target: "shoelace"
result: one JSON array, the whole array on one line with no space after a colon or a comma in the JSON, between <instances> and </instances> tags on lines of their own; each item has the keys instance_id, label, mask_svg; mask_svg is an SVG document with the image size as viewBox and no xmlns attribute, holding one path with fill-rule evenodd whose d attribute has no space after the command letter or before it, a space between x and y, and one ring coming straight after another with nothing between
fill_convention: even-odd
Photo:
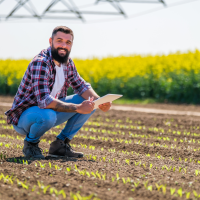
<instances>
[{"instance_id":1,"label":"shoelace","mask_svg":"<svg viewBox=\"0 0 200 200\"><path fill-rule=\"evenodd\" d=\"M66 148L71 151L75 151L74 150L69 143L66 143Z\"/></svg>"},{"instance_id":2,"label":"shoelace","mask_svg":"<svg viewBox=\"0 0 200 200\"><path fill-rule=\"evenodd\" d=\"M37 146L31 146L31 148L30 149L33 155L37 155L42 154L42 149Z\"/></svg>"}]
</instances>

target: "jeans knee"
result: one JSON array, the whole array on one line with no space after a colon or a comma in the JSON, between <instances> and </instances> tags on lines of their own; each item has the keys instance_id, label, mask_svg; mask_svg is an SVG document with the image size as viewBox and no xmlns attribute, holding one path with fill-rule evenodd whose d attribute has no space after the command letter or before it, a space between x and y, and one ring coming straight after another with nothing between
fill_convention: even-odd
<instances>
[{"instance_id":1,"label":"jeans knee","mask_svg":"<svg viewBox=\"0 0 200 200\"><path fill-rule=\"evenodd\" d=\"M38 124L42 124L46 127L49 128L53 127L57 120L56 112L52 110L48 109L49 110L46 110L45 114L41 117L37 118L36 123Z\"/></svg>"}]
</instances>

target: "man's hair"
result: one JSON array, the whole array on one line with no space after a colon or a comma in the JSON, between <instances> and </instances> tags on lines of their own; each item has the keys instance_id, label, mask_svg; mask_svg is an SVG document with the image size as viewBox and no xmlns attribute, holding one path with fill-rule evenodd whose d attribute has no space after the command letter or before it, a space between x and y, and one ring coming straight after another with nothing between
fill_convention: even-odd
<instances>
[{"instance_id":1,"label":"man's hair","mask_svg":"<svg viewBox=\"0 0 200 200\"><path fill-rule=\"evenodd\" d=\"M72 35L72 39L74 39L74 35L72 30L69 28L65 26L58 26L55 28L54 29L52 33L52 40L54 36L57 32L61 31L59 32L61 32Z\"/></svg>"}]
</instances>

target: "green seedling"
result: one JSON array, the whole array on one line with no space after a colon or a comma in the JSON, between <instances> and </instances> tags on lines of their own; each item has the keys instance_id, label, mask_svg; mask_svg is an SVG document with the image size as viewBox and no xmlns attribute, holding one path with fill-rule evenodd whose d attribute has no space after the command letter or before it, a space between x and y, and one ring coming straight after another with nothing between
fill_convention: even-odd
<instances>
[{"instance_id":1,"label":"green seedling","mask_svg":"<svg viewBox=\"0 0 200 200\"><path fill-rule=\"evenodd\" d=\"M31 190L33 193L35 190L36 186L35 184Z\"/></svg>"},{"instance_id":2,"label":"green seedling","mask_svg":"<svg viewBox=\"0 0 200 200\"><path fill-rule=\"evenodd\" d=\"M196 199L199 198L200 198L200 193L199 196L195 190L193 190L193 193Z\"/></svg>"},{"instance_id":3,"label":"green seedling","mask_svg":"<svg viewBox=\"0 0 200 200\"><path fill-rule=\"evenodd\" d=\"M58 194L59 196L61 193L64 199L66 198L66 194L64 190L63 189L59 191ZM83 199L83 198L82 197L82 199Z\"/></svg>"},{"instance_id":4,"label":"green seedling","mask_svg":"<svg viewBox=\"0 0 200 200\"><path fill-rule=\"evenodd\" d=\"M89 178L90 176L90 174L87 170L86 174Z\"/></svg>"},{"instance_id":5,"label":"green seedling","mask_svg":"<svg viewBox=\"0 0 200 200\"><path fill-rule=\"evenodd\" d=\"M144 182L144 186L147 190L147 187L148 181Z\"/></svg>"},{"instance_id":6,"label":"green seedling","mask_svg":"<svg viewBox=\"0 0 200 200\"><path fill-rule=\"evenodd\" d=\"M173 162L174 158L174 157L170 157L170 158Z\"/></svg>"},{"instance_id":7,"label":"green seedling","mask_svg":"<svg viewBox=\"0 0 200 200\"><path fill-rule=\"evenodd\" d=\"M91 176L92 174L96 179L96 174L93 172L91 172Z\"/></svg>"},{"instance_id":8,"label":"green seedling","mask_svg":"<svg viewBox=\"0 0 200 200\"><path fill-rule=\"evenodd\" d=\"M153 165L151 163L150 165L150 169L151 169Z\"/></svg>"},{"instance_id":9,"label":"green seedling","mask_svg":"<svg viewBox=\"0 0 200 200\"><path fill-rule=\"evenodd\" d=\"M170 194L173 195L175 193L176 189L174 188L170 188Z\"/></svg>"},{"instance_id":10,"label":"green seedling","mask_svg":"<svg viewBox=\"0 0 200 200\"><path fill-rule=\"evenodd\" d=\"M141 181L136 182L138 183L134 182L133 182L136 188L139 184L140 182Z\"/></svg>"},{"instance_id":11,"label":"green seedling","mask_svg":"<svg viewBox=\"0 0 200 200\"><path fill-rule=\"evenodd\" d=\"M48 186L44 187L43 192L45 195L47 191L50 186L49 184Z\"/></svg>"},{"instance_id":12,"label":"green seedling","mask_svg":"<svg viewBox=\"0 0 200 200\"><path fill-rule=\"evenodd\" d=\"M50 188L50 194L51 194L55 193L57 197L58 191L54 188Z\"/></svg>"},{"instance_id":13,"label":"green seedling","mask_svg":"<svg viewBox=\"0 0 200 200\"><path fill-rule=\"evenodd\" d=\"M135 166L139 165L140 164L141 166L141 161L138 162L138 164L135 160Z\"/></svg>"},{"instance_id":14,"label":"green seedling","mask_svg":"<svg viewBox=\"0 0 200 200\"><path fill-rule=\"evenodd\" d=\"M182 192L183 194L182 189L183 188L179 188L179 191L178 189L177 193L181 198L182 196Z\"/></svg>"},{"instance_id":15,"label":"green seedling","mask_svg":"<svg viewBox=\"0 0 200 200\"><path fill-rule=\"evenodd\" d=\"M67 167L66 169L69 173L71 170L71 166L69 167Z\"/></svg>"},{"instance_id":16,"label":"green seedling","mask_svg":"<svg viewBox=\"0 0 200 200\"><path fill-rule=\"evenodd\" d=\"M106 173L102 175L103 180L106 180Z\"/></svg>"},{"instance_id":17,"label":"green seedling","mask_svg":"<svg viewBox=\"0 0 200 200\"><path fill-rule=\"evenodd\" d=\"M120 179L118 172L116 175L117 181Z\"/></svg>"},{"instance_id":18,"label":"green seedling","mask_svg":"<svg viewBox=\"0 0 200 200\"><path fill-rule=\"evenodd\" d=\"M49 164L50 170L52 167L52 165L50 161Z\"/></svg>"},{"instance_id":19,"label":"green seedling","mask_svg":"<svg viewBox=\"0 0 200 200\"><path fill-rule=\"evenodd\" d=\"M129 165L130 159L126 159L125 161L129 166L130 164Z\"/></svg>"},{"instance_id":20,"label":"green seedling","mask_svg":"<svg viewBox=\"0 0 200 200\"><path fill-rule=\"evenodd\" d=\"M182 168L183 167L179 167L179 174L181 172Z\"/></svg>"},{"instance_id":21,"label":"green seedling","mask_svg":"<svg viewBox=\"0 0 200 200\"><path fill-rule=\"evenodd\" d=\"M97 157L96 155L92 157L94 158L93 159L96 161Z\"/></svg>"},{"instance_id":22,"label":"green seedling","mask_svg":"<svg viewBox=\"0 0 200 200\"><path fill-rule=\"evenodd\" d=\"M54 166L56 170L60 170L61 168L57 165ZM44 165L44 167L45 167L45 166Z\"/></svg>"},{"instance_id":23,"label":"green seedling","mask_svg":"<svg viewBox=\"0 0 200 200\"><path fill-rule=\"evenodd\" d=\"M101 179L101 175L97 172L99 171L97 169L96 174L99 179Z\"/></svg>"},{"instance_id":24,"label":"green seedling","mask_svg":"<svg viewBox=\"0 0 200 200\"><path fill-rule=\"evenodd\" d=\"M126 182L125 178L122 178L123 183L126 184Z\"/></svg>"},{"instance_id":25,"label":"green seedling","mask_svg":"<svg viewBox=\"0 0 200 200\"><path fill-rule=\"evenodd\" d=\"M78 171L78 169L75 163L75 171Z\"/></svg>"},{"instance_id":26,"label":"green seedling","mask_svg":"<svg viewBox=\"0 0 200 200\"><path fill-rule=\"evenodd\" d=\"M131 181L129 177L127 179L127 183L130 183Z\"/></svg>"},{"instance_id":27,"label":"green seedling","mask_svg":"<svg viewBox=\"0 0 200 200\"><path fill-rule=\"evenodd\" d=\"M186 192L186 199L189 199L190 197L190 192Z\"/></svg>"},{"instance_id":28,"label":"green seedling","mask_svg":"<svg viewBox=\"0 0 200 200\"><path fill-rule=\"evenodd\" d=\"M164 186L163 184L162 189L164 196L166 193L166 185Z\"/></svg>"},{"instance_id":29,"label":"green seedling","mask_svg":"<svg viewBox=\"0 0 200 200\"><path fill-rule=\"evenodd\" d=\"M146 188L146 189L152 191L152 185L151 185Z\"/></svg>"},{"instance_id":30,"label":"green seedling","mask_svg":"<svg viewBox=\"0 0 200 200\"><path fill-rule=\"evenodd\" d=\"M155 184L158 191L162 188L163 185L161 185L159 186L156 182Z\"/></svg>"}]
</instances>

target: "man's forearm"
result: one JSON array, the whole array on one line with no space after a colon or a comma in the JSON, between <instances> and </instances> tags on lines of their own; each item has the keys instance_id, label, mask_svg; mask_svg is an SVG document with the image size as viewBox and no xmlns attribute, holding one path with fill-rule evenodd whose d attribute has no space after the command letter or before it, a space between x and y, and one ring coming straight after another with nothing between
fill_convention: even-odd
<instances>
[{"instance_id":1,"label":"man's forearm","mask_svg":"<svg viewBox=\"0 0 200 200\"><path fill-rule=\"evenodd\" d=\"M91 88L87 90L81 95L84 99L88 100L89 97L94 97L94 101L95 100L99 98L99 95Z\"/></svg>"},{"instance_id":2,"label":"man's forearm","mask_svg":"<svg viewBox=\"0 0 200 200\"><path fill-rule=\"evenodd\" d=\"M62 102L62 101L56 99L52 101L46 108L48 109L52 109L58 112L77 112L77 105L75 104Z\"/></svg>"}]
</instances>

